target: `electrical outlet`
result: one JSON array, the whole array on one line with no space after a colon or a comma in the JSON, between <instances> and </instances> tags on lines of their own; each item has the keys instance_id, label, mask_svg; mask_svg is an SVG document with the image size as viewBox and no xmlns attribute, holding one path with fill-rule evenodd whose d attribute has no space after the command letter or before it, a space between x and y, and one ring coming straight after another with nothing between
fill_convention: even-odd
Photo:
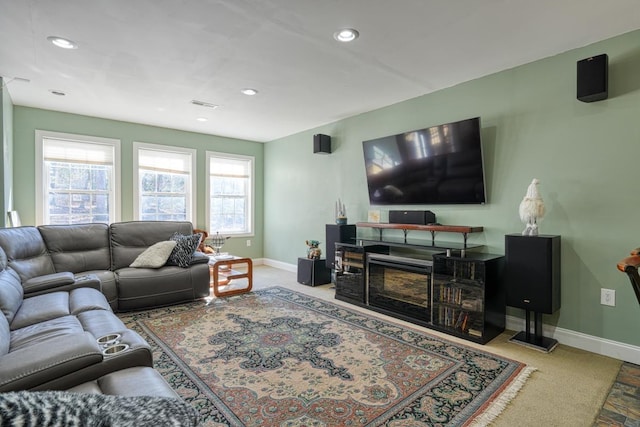
<instances>
[{"instance_id":1,"label":"electrical outlet","mask_svg":"<svg viewBox=\"0 0 640 427\"><path fill-rule=\"evenodd\" d=\"M251 245L251 240L249 239L247 239L246 242L247 247L250 247Z\"/></svg>"},{"instance_id":2,"label":"electrical outlet","mask_svg":"<svg viewBox=\"0 0 640 427\"><path fill-rule=\"evenodd\" d=\"M609 289L601 288L601 304L604 305L611 306L615 306L615 290Z\"/></svg>"}]
</instances>

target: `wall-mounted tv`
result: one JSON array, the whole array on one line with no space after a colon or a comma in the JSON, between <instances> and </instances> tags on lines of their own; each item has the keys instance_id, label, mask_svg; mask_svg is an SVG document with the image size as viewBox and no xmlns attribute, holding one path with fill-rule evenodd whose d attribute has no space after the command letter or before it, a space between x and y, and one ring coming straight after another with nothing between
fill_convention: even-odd
<instances>
[{"instance_id":1,"label":"wall-mounted tv","mask_svg":"<svg viewBox=\"0 0 640 427\"><path fill-rule=\"evenodd\" d=\"M371 140L363 141L363 147L370 204L375 205L436 204L481 204L486 203L483 160L480 132L480 117L469 119Z\"/></svg>"}]
</instances>

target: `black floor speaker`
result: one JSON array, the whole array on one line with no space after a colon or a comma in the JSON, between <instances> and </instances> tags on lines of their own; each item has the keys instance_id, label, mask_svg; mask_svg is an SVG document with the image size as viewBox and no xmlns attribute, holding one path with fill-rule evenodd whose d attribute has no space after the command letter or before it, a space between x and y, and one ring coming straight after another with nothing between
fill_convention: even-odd
<instances>
[{"instance_id":1,"label":"black floor speaker","mask_svg":"<svg viewBox=\"0 0 640 427\"><path fill-rule=\"evenodd\" d=\"M600 55L584 59L577 62L577 99L583 102L592 102L606 99L608 96L608 57L605 53Z\"/></svg>"},{"instance_id":2,"label":"black floor speaker","mask_svg":"<svg viewBox=\"0 0 640 427\"><path fill-rule=\"evenodd\" d=\"M560 291L560 236L541 235L537 236L523 236L519 234L513 234L505 236L505 252L506 256L505 279L507 291L507 305L540 313L551 314L558 310L561 304Z\"/></svg>"}]
</instances>

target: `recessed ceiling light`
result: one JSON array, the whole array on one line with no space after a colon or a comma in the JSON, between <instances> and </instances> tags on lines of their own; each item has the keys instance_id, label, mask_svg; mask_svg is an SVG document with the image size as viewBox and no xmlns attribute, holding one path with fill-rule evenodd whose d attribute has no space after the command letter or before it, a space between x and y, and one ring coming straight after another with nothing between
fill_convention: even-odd
<instances>
[{"instance_id":1,"label":"recessed ceiling light","mask_svg":"<svg viewBox=\"0 0 640 427\"><path fill-rule=\"evenodd\" d=\"M345 28L337 31L333 34L335 40L342 42L350 42L358 38L359 37L359 33L357 30L349 28Z\"/></svg>"},{"instance_id":2,"label":"recessed ceiling light","mask_svg":"<svg viewBox=\"0 0 640 427\"><path fill-rule=\"evenodd\" d=\"M66 96L66 93L62 91L58 90L54 90L52 89L48 91L54 95L59 96Z\"/></svg>"},{"instance_id":3,"label":"recessed ceiling light","mask_svg":"<svg viewBox=\"0 0 640 427\"><path fill-rule=\"evenodd\" d=\"M56 46L57 46L64 49L77 49L77 44L71 40L62 37L54 36L51 36L47 37L48 42L49 41Z\"/></svg>"},{"instance_id":4,"label":"recessed ceiling light","mask_svg":"<svg viewBox=\"0 0 640 427\"><path fill-rule=\"evenodd\" d=\"M208 120L207 118L203 117L198 117L196 120L200 122L207 122Z\"/></svg>"},{"instance_id":5,"label":"recessed ceiling light","mask_svg":"<svg viewBox=\"0 0 640 427\"><path fill-rule=\"evenodd\" d=\"M257 94L259 92L255 89L251 88L245 88L241 90L241 93L246 94L244 95L252 96Z\"/></svg>"}]
</instances>

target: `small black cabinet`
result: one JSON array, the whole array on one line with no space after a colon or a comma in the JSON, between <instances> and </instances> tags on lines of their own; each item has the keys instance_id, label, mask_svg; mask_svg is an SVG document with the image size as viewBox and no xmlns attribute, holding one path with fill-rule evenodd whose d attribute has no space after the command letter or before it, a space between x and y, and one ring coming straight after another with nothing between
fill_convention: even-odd
<instances>
[{"instance_id":1,"label":"small black cabinet","mask_svg":"<svg viewBox=\"0 0 640 427\"><path fill-rule=\"evenodd\" d=\"M503 332L505 328L506 294L502 279L505 261L505 257L500 255L475 253L464 257L441 254L433 255L432 293L433 299L432 324L434 328L466 339L484 344Z\"/></svg>"},{"instance_id":2,"label":"small black cabinet","mask_svg":"<svg viewBox=\"0 0 640 427\"><path fill-rule=\"evenodd\" d=\"M388 253L388 248L384 246L373 245L369 246L363 246L346 243L336 243L335 260L335 285L336 289L335 298L341 300L361 305L366 303L365 281L366 261L366 253L371 252Z\"/></svg>"},{"instance_id":3,"label":"small black cabinet","mask_svg":"<svg viewBox=\"0 0 640 427\"><path fill-rule=\"evenodd\" d=\"M335 269L335 257L336 243L345 243L354 244L356 235L356 226L347 224L326 224L326 266L330 269Z\"/></svg>"}]
</instances>

